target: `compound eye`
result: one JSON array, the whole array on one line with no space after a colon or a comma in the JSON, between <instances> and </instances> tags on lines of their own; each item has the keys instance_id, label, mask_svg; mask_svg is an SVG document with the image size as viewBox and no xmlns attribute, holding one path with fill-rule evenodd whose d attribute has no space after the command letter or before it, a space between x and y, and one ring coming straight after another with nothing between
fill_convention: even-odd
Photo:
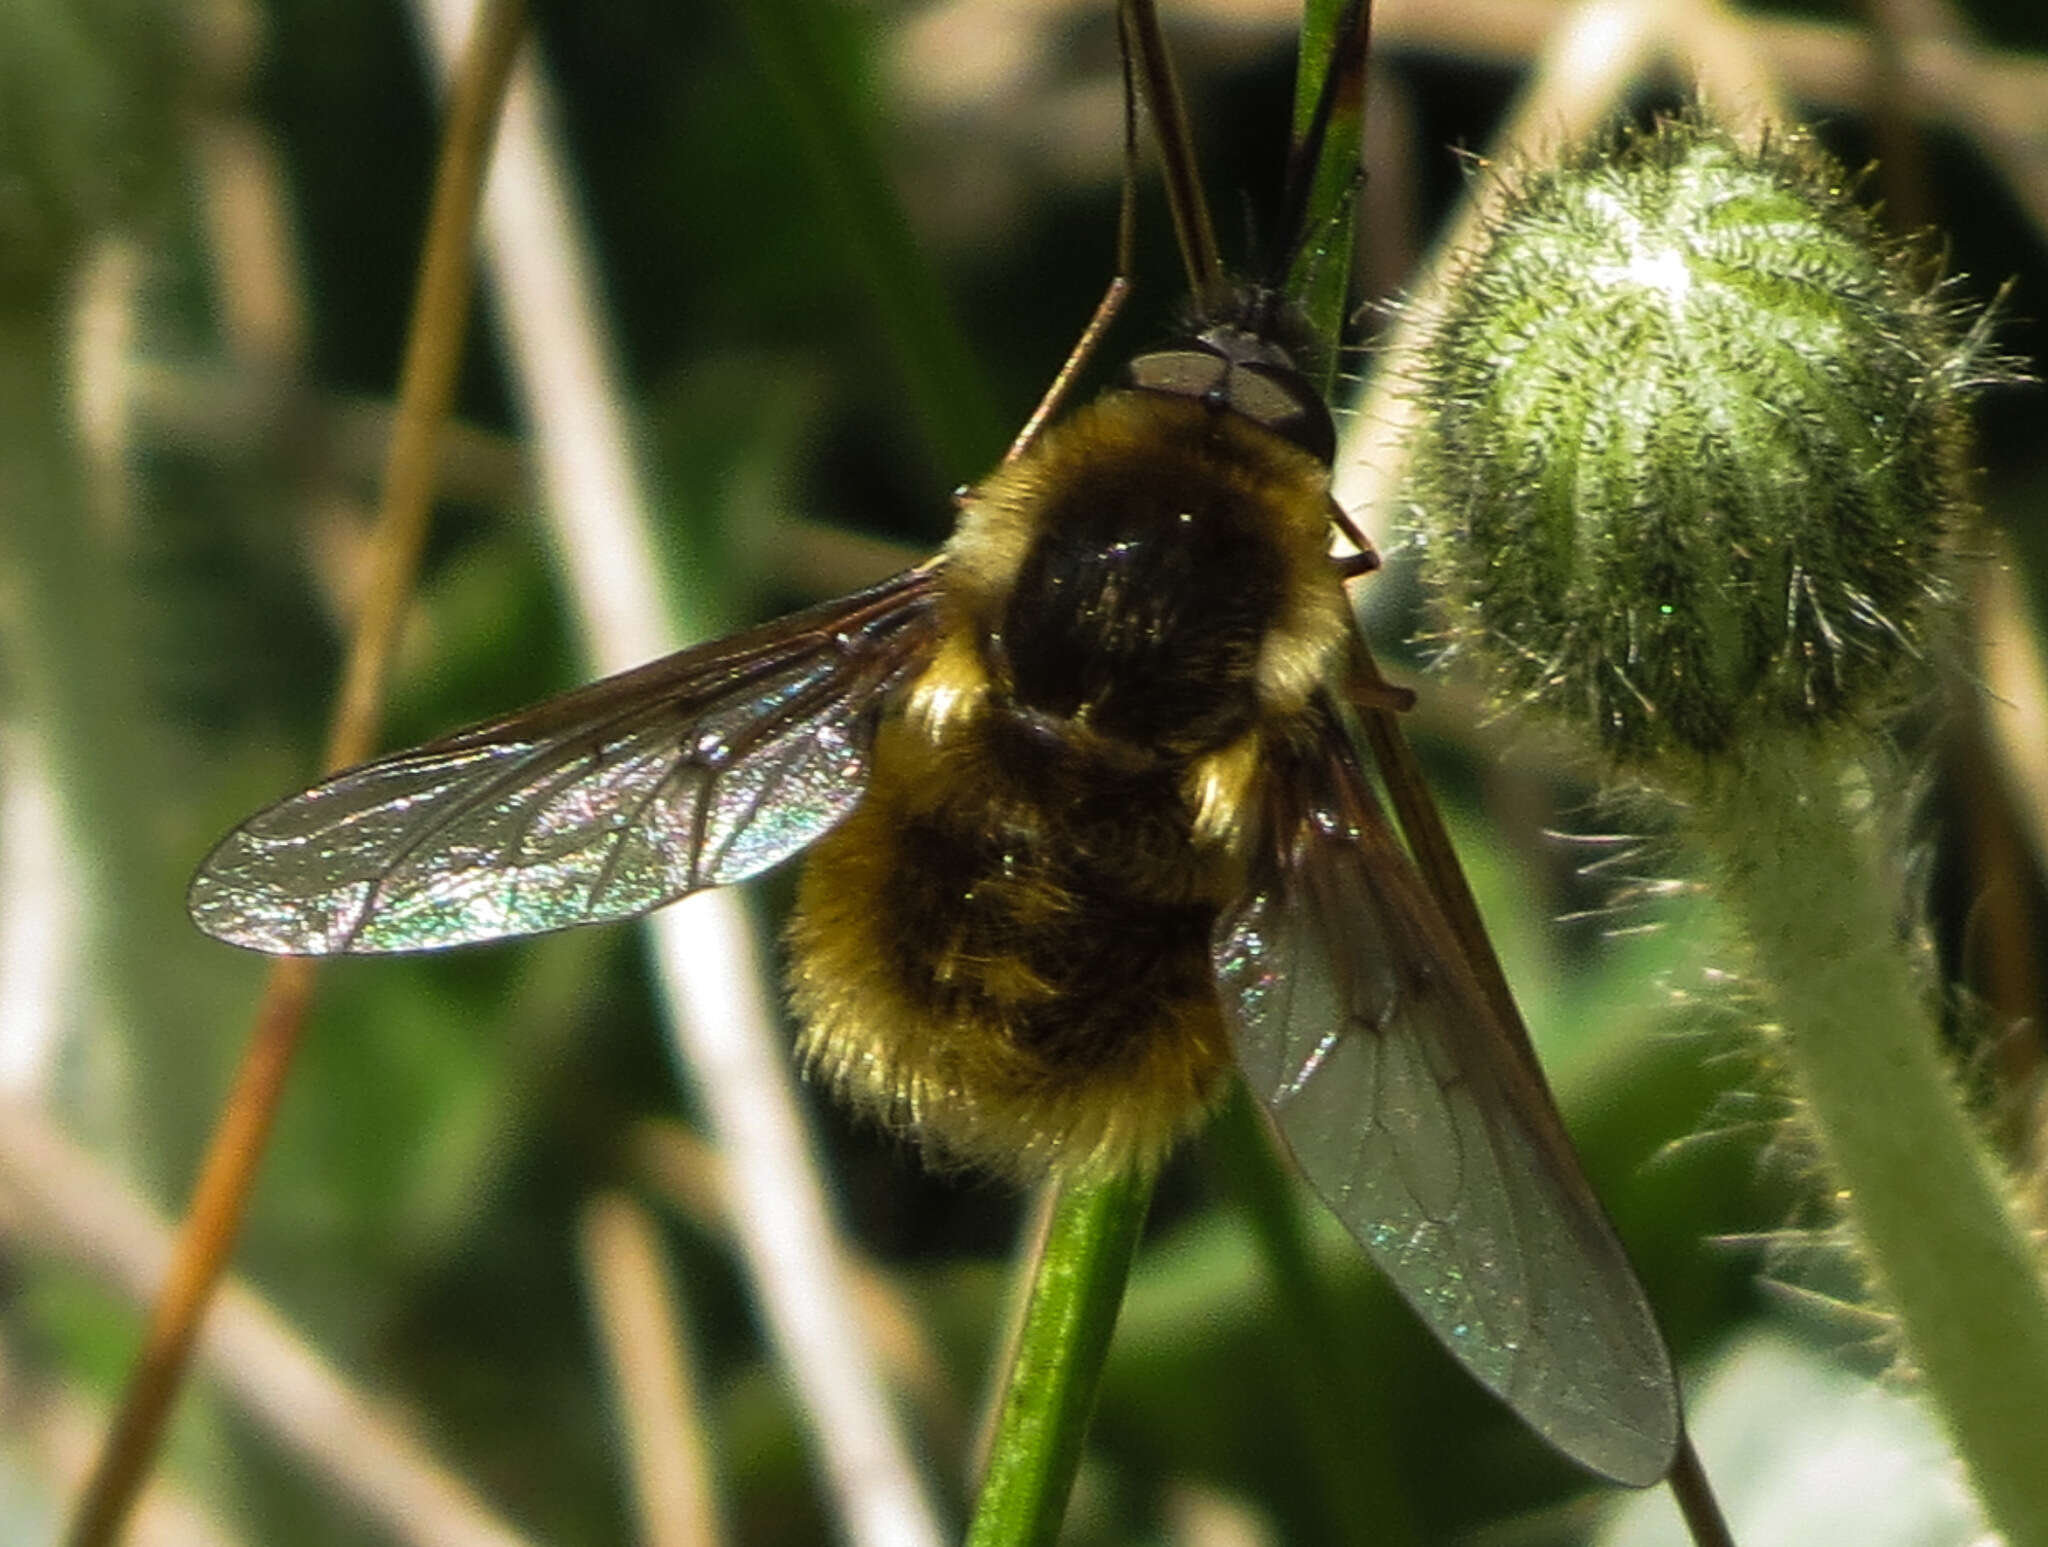
<instances>
[{"instance_id":1,"label":"compound eye","mask_svg":"<svg viewBox=\"0 0 2048 1547\"><path fill-rule=\"evenodd\" d=\"M1289 365L1234 357L1206 343L1150 352L1131 361L1124 375L1130 387L1193 399L1239 414L1302 449L1327 466L1334 460L1336 434L1328 409L1306 378Z\"/></svg>"},{"instance_id":2,"label":"compound eye","mask_svg":"<svg viewBox=\"0 0 2048 1547\"><path fill-rule=\"evenodd\" d=\"M1305 378L1292 369L1267 367L1256 363L1241 363L1231 372L1226 394L1229 407L1306 451L1326 466L1334 461L1336 442L1334 424L1326 404Z\"/></svg>"},{"instance_id":3,"label":"compound eye","mask_svg":"<svg viewBox=\"0 0 2048 1547\"><path fill-rule=\"evenodd\" d=\"M1188 347L1156 351L1132 359L1125 373L1129 384L1138 389L1203 400L1222 391L1231 372L1230 361L1207 347Z\"/></svg>"}]
</instances>

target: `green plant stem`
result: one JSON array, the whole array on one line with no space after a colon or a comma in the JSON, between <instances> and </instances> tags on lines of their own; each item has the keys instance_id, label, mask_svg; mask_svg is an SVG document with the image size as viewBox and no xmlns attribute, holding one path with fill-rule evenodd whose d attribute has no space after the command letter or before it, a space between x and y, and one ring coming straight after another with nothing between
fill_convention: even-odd
<instances>
[{"instance_id":1,"label":"green plant stem","mask_svg":"<svg viewBox=\"0 0 2048 1547\"><path fill-rule=\"evenodd\" d=\"M1422 1541L1404 1489L1394 1471L1383 1405L1367 1397L1367 1377L1353 1331L1339 1315L1311 1248L1300 1188L1256 1114L1241 1081L1207 1133L1251 1225L1259 1256L1278 1303L1276 1319L1286 1344L1287 1376L1300 1416L1305 1452L1321 1488L1322 1540L1364 1547L1402 1547Z\"/></svg>"},{"instance_id":2,"label":"green plant stem","mask_svg":"<svg viewBox=\"0 0 2048 1547\"><path fill-rule=\"evenodd\" d=\"M1998 1173L1954 1087L1920 981L1898 944L1895 913L1844 792L1839 766L1811 741L1786 737L1747 752L1740 772L1717 775L1693 811L1711 850L1720 892L1750 932L1760 974L1781 1029L1783 1052L1843 1205L1928 1392L1945 1418L1996 1528L2013 1547L2048 1544L2048 1301L2037 1255L2007 1206Z\"/></svg>"},{"instance_id":3,"label":"green plant stem","mask_svg":"<svg viewBox=\"0 0 2048 1547\"><path fill-rule=\"evenodd\" d=\"M1078 1464L1101 1373L1151 1196L1151 1177L1128 1174L1110 1181L1067 1186L1057 1201L1020 1332L989 1451L990 1459L967 1538L968 1547L1035 1547L1055 1540Z\"/></svg>"},{"instance_id":4,"label":"green plant stem","mask_svg":"<svg viewBox=\"0 0 2048 1547\"><path fill-rule=\"evenodd\" d=\"M1356 231L1351 216L1357 177L1364 107L1362 73L1332 115L1310 187L1303 228L1310 235L1285 282L1328 355L1320 364L1320 384L1327 395L1335 387L1340 346L1350 317L1349 296ZM1305 134L1334 59L1347 40L1338 37L1350 0L1305 0L1292 130L1297 138ZM1362 52L1370 7L1353 18L1360 32L1355 46Z\"/></svg>"}]
</instances>

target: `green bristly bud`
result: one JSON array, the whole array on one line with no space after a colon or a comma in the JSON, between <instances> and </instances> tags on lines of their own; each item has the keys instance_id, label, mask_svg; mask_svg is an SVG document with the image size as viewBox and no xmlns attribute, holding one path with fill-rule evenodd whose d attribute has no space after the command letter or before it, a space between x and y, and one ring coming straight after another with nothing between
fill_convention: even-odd
<instances>
[{"instance_id":1,"label":"green bristly bud","mask_svg":"<svg viewBox=\"0 0 2048 1547\"><path fill-rule=\"evenodd\" d=\"M1615 762L1641 766L1675 753L1720 754L1748 734L1870 716L1892 706L1921 650L1922 623L1941 596L1945 543L1956 517L1967 438L1959 401L1978 376L1981 339L1962 336L1921 255L1881 236L1833 161L1796 133L1754 149L1691 117L1618 138L1559 167L1516 173L1485 245L1454 279L1421 384L1427 410L1413 493L1454 641L1484 654L1505 699L1533 703L1591 729Z\"/></svg>"},{"instance_id":2,"label":"green bristly bud","mask_svg":"<svg viewBox=\"0 0 2048 1547\"><path fill-rule=\"evenodd\" d=\"M1953 1089L1925 967L1900 937L1898 900L1877 846L1898 781L1871 777L1869 732L1913 690L1946 608L1946 562L1963 515L1967 390L2014 374L1941 296L1924 255L1881 237L1835 165L1797 134L1754 148L1689 119L1511 179L1486 244L1453 279L1419 381L1425 398L1416 497L1453 636L1492 667L1498 694L1563 716L1634 781L1677 787L1674 829L1700 847L1770 1021L1773 1046L1870 1276L2003 1541L2048 1547L2048 1291L2037 1241L2009 1206L2006 1179Z\"/></svg>"}]
</instances>

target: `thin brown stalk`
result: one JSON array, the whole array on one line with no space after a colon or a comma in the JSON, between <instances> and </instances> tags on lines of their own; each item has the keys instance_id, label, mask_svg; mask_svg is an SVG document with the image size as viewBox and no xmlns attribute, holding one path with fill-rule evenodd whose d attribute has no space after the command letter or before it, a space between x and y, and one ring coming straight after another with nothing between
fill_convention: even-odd
<instances>
[{"instance_id":1,"label":"thin brown stalk","mask_svg":"<svg viewBox=\"0 0 2048 1547\"><path fill-rule=\"evenodd\" d=\"M1190 149L1194 140L1186 124L1186 110L1170 59L1162 44L1154 0L1134 0L1128 7L1129 24L1140 35L1130 41L1142 78L1142 91L1154 125L1154 142L1162 161L1162 176L1179 247L1186 265L1191 295L1199 299L1211 295L1223 276L1222 264L1210 214Z\"/></svg>"},{"instance_id":2,"label":"thin brown stalk","mask_svg":"<svg viewBox=\"0 0 2048 1547\"><path fill-rule=\"evenodd\" d=\"M400 409L386 466L384 497L371 548L372 566L331 726L326 766L356 762L375 749L385 679L431 509L438 428L448 411L468 315L469 260L479 196L500 105L524 24L524 0L496 0L481 15L445 133L400 391ZM314 968L301 960L274 965L257 1010L251 1040L207 1152L179 1243L118 1412L67 1538L74 1547L104 1547L118 1538L139 1486L150 1468L212 1292L230 1256L310 1003Z\"/></svg>"},{"instance_id":3,"label":"thin brown stalk","mask_svg":"<svg viewBox=\"0 0 2048 1547\"><path fill-rule=\"evenodd\" d=\"M500 110L524 28L524 0L494 0L479 13L463 72L451 103L400 385L398 409L384 475L382 507L370 549L371 567L347 660L328 749L328 766L341 768L374 752L388 674L425 538L434 495L440 433L452 401L469 311L473 271L471 257L481 193Z\"/></svg>"},{"instance_id":4,"label":"thin brown stalk","mask_svg":"<svg viewBox=\"0 0 2048 1547\"><path fill-rule=\"evenodd\" d=\"M310 961L277 962L266 981L249 1043L209 1145L183 1227L120 1404L66 1538L72 1547L103 1547L118 1540L136 1496L153 1463L171 1403L179 1390L205 1311L231 1251L304 1022L314 976Z\"/></svg>"},{"instance_id":5,"label":"thin brown stalk","mask_svg":"<svg viewBox=\"0 0 2048 1547\"><path fill-rule=\"evenodd\" d=\"M0 1340L0 1407L8 1416L10 1454L20 1473L38 1473L56 1489L68 1490L82 1480L104 1428L105 1413L77 1390L36 1372L34 1358ZM197 1500L159 1477L144 1490L135 1509L129 1539L130 1547L247 1547Z\"/></svg>"},{"instance_id":6,"label":"thin brown stalk","mask_svg":"<svg viewBox=\"0 0 2048 1547\"><path fill-rule=\"evenodd\" d=\"M735 1201L734 1225L768 1331L810 1426L838 1522L851 1543L907 1547L943 1538L850 1303L837 1230L763 983L770 977L738 896L711 890L647 918L663 1021L724 1156ZM546 80L538 69L520 70L507 105L499 164L486 200L483 232L507 356L573 614L595 671L616 671L666 653L702 631L679 627L684 587L660 562L651 502L635 465L626 400L559 142ZM413 0L438 65L459 45L471 0Z\"/></svg>"},{"instance_id":7,"label":"thin brown stalk","mask_svg":"<svg viewBox=\"0 0 2048 1547\"><path fill-rule=\"evenodd\" d=\"M278 1311L245 1283L229 1274L219 1287L199 1354L204 1367L220 1389L313 1474L397 1547L533 1547L371 1395L350 1385ZM11 1255L33 1254L67 1261L123 1298L144 1304L161 1281L174 1248L171 1227L111 1167L70 1140L41 1111L24 1104L0 1105L0 1241Z\"/></svg>"}]
</instances>

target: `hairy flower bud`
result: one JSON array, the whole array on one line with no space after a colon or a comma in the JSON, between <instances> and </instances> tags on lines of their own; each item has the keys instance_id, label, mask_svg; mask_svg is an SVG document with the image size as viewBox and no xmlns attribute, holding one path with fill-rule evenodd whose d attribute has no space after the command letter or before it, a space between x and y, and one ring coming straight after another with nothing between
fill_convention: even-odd
<instances>
[{"instance_id":1,"label":"hairy flower bud","mask_svg":"<svg viewBox=\"0 0 2048 1547\"><path fill-rule=\"evenodd\" d=\"M1456 642L1472 644L1502 676L1501 693L1592 724L1616 761L1640 765L1676 752L1713 755L1757 730L1818 725L1887 708L1919 648L1960 497L1967 435L1959 404L1984 355L1980 333L1959 337L1953 309L1927 281L1925 260L1884 237L1847 191L1841 169L1800 134L1749 147L1725 131L1691 118L1623 136L1560 167L1518 173L1486 241L1456 277L1420 381L1427 411L1412 493Z\"/></svg>"}]
</instances>

